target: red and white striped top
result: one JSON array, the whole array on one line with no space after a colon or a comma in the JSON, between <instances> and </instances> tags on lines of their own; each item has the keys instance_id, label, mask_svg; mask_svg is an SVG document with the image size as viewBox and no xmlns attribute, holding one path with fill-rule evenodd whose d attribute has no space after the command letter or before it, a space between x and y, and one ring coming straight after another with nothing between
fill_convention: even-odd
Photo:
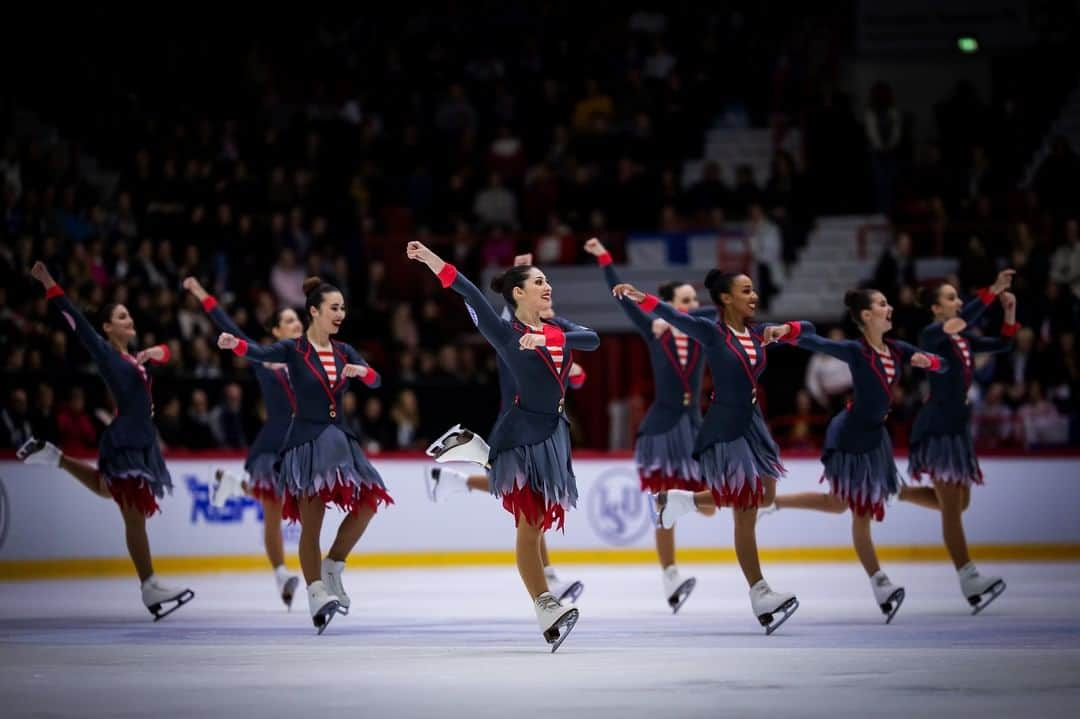
<instances>
[{"instance_id":1,"label":"red and white striped top","mask_svg":"<svg viewBox=\"0 0 1080 719\"><path fill-rule=\"evenodd\" d=\"M317 349L318 356L325 371L328 379L331 384L335 383L337 378L337 372L333 349L331 348L327 350Z\"/></svg>"},{"instance_id":2,"label":"red and white striped top","mask_svg":"<svg viewBox=\"0 0 1080 719\"><path fill-rule=\"evenodd\" d=\"M672 333L674 338L678 359L681 366L685 368L688 362L689 346L689 337L685 334L673 328Z\"/></svg>"},{"instance_id":3,"label":"red and white striped top","mask_svg":"<svg viewBox=\"0 0 1080 719\"><path fill-rule=\"evenodd\" d=\"M553 361L556 373L560 375L563 367L564 347L557 345L545 345ZM533 329L530 325L529 329L530 333L543 335L544 331Z\"/></svg>"},{"instance_id":4,"label":"red and white striped top","mask_svg":"<svg viewBox=\"0 0 1080 719\"><path fill-rule=\"evenodd\" d=\"M969 345L965 338L959 335L953 335L952 339L956 345L963 359L964 365L970 369L972 366L972 357Z\"/></svg>"},{"instance_id":5,"label":"red and white striped top","mask_svg":"<svg viewBox=\"0 0 1080 719\"><path fill-rule=\"evenodd\" d=\"M879 357L885 372L887 382L891 385L896 375L896 367L891 354L887 349L884 351L874 348Z\"/></svg>"},{"instance_id":6,"label":"red and white striped top","mask_svg":"<svg viewBox=\"0 0 1080 719\"><path fill-rule=\"evenodd\" d=\"M729 326L731 331L739 341L748 357L751 367L756 366L758 359L757 351L754 344L751 334L748 330L742 333Z\"/></svg>"}]
</instances>

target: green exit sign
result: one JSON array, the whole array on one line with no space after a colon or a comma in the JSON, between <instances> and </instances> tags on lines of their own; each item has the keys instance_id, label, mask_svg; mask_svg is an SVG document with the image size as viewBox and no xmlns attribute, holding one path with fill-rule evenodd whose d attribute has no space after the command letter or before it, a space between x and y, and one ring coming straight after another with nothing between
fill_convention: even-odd
<instances>
[{"instance_id":1,"label":"green exit sign","mask_svg":"<svg viewBox=\"0 0 1080 719\"><path fill-rule=\"evenodd\" d=\"M976 38L972 36L961 36L957 38L957 47L961 53L970 54L976 53L979 49L979 44Z\"/></svg>"}]
</instances>

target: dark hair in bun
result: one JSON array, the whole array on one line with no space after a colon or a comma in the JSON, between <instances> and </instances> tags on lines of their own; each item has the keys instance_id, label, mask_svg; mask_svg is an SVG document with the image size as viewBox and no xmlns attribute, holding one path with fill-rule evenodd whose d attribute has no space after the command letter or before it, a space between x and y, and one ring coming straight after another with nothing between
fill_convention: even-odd
<instances>
[{"instance_id":1,"label":"dark hair in bun","mask_svg":"<svg viewBox=\"0 0 1080 719\"><path fill-rule=\"evenodd\" d=\"M311 308L320 308L326 294L340 291L337 287L325 282L317 276L313 276L304 280L302 288L306 296L305 309L309 317Z\"/></svg>"},{"instance_id":2,"label":"dark hair in bun","mask_svg":"<svg viewBox=\"0 0 1080 719\"><path fill-rule=\"evenodd\" d=\"M918 295L918 303L922 306L928 309L939 302L940 294L942 288L949 283L945 282L936 282L920 289Z\"/></svg>"},{"instance_id":3,"label":"dark hair in bun","mask_svg":"<svg viewBox=\"0 0 1080 719\"><path fill-rule=\"evenodd\" d=\"M675 280L662 284L658 289L658 297L662 300L669 303L674 300L675 292L677 288L690 283L679 280Z\"/></svg>"},{"instance_id":4,"label":"dark hair in bun","mask_svg":"<svg viewBox=\"0 0 1080 719\"><path fill-rule=\"evenodd\" d=\"M865 288L861 289L851 289L846 292L844 298L844 303L848 310L851 318L860 329L864 326L861 317L862 311L871 309L873 295L879 291L871 288Z\"/></svg>"},{"instance_id":5,"label":"dark hair in bun","mask_svg":"<svg viewBox=\"0 0 1080 719\"><path fill-rule=\"evenodd\" d=\"M280 326L285 312L290 311L294 311L292 307L287 306L277 307L267 322L266 330L272 331Z\"/></svg>"},{"instance_id":6,"label":"dark hair in bun","mask_svg":"<svg viewBox=\"0 0 1080 719\"><path fill-rule=\"evenodd\" d=\"M523 287L530 273L535 267L531 265L517 265L492 278L490 285L492 290L500 294L510 306L516 308L516 302L513 296L513 289Z\"/></svg>"},{"instance_id":7,"label":"dark hair in bun","mask_svg":"<svg viewBox=\"0 0 1080 719\"><path fill-rule=\"evenodd\" d=\"M743 273L737 273L727 272L717 269L712 269L707 274L704 281L704 285L708 290L713 301L716 305L722 307L722 303L720 297L721 293L730 293L734 280Z\"/></svg>"}]
</instances>

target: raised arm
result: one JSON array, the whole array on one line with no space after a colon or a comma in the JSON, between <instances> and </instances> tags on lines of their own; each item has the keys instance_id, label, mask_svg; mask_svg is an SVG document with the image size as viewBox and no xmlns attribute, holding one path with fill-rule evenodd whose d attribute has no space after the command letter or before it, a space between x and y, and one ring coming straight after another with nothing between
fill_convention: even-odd
<instances>
[{"instance_id":1,"label":"raised arm","mask_svg":"<svg viewBox=\"0 0 1080 719\"><path fill-rule=\"evenodd\" d=\"M584 351L594 351L599 345L599 337L595 331L560 317L556 317L549 321L557 327L562 333L562 344L572 349L580 349ZM547 344L560 344L557 337L547 340Z\"/></svg>"},{"instance_id":2,"label":"raised arm","mask_svg":"<svg viewBox=\"0 0 1080 719\"><path fill-rule=\"evenodd\" d=\"M933 372L938 373L944 373L948 368L947 361L939 355L927 352L913 345L904 341L896 340L895 345L901 350L902 361L909 363L913 366Z\"/></svg>"},{"instance_id":3,"label":"raised arm","mask_svg":"<svg viewBox=\"0 0 1080 719\"><path fill-rule=\"evenodd\" d=\"M803 321L797 321L776 325L771 325L766 327L763 333L763 338L767 344L778 341L782 341L813 352L817 352L828 355L849 363L853 360L856 352L854 343L847 340L834 340L822 337L817 334L815 326L811 322Z\"/></svg>"},{"instance_id":4,"label":"raised arm","mask_svg":"<svg viewBox=\"0 0 1080 719\"><path fill-rule=\"evenodd\" d=\"M618 298L627 298L637 303L644 312L654 314L663 319L703 345L710 346L718 340L719 334L713 323L703 318L693 316L679 311L669 304L660 301L656 296L645 293L627 283L622 283L615 286L612 291L614 296Z\"/></svg>"},{"instance_id":5,"label":"raised arm","mask_svg":"<svg viewBox=\"0 0 1080 719\"><path fill-rule=\"evenodd\" d=\"M229 333L222 333L218 339L218 347L224 350L230 350L235 354L259 362L288 363L291 352L295 352L296 340L284 340L268 345L260 345L235 336Z\"/></svg>"},{"instance_id":6,"label":"raised arm","mask_svg":"<svg viewBox=\"0 0 1080 719\"><path fill-rule=\"evenodd\" d=\"M47 300L60 311L80 341L87 350L96 363L100 366L109 358L112 351L105 339L98 333L82 313L67 297L62 287L55 282L44 263L39 261L34 264L31 270L31 275L42 284L45 290Z\"/></svg>"},{"instance_id":7,"label":"raised arm","mask_svg":"<svg viewBox=\"0 0 1080 719\"><path fill-rule=\"evenodd\" d=\"M219 305L217 299L206 291L195 277L188 277L183 281L182 286L194 295L210 318L221 331L231 334L250 343L254 345L257 341L246 334Z\"/></svg>"},{"instance_id":8,"label":"raised arm","mask_svg":"<svg viewBox=\"0 0 1080 719\"><path fill-rule=\"evenodd\" d=\"M1016 298L1010 291L1004 291L998 297L1004 310L1004 319L999 337L979 337L969 338L973 352L992 353L999 353L1011 351L1015 343L1015 336L1020 326L1016 322Z\"/></svg>"},{"instance_id":9,"label":"raised arm","mask_svg":"<svg viewBox=\"0 0 1080 719\"><path fill-rule=\"evenodd\" d=\"M351 378L358 377L364 384L373 389L381 386L381 377L363 358L357 350L348 344L340 343L336 346L341 347L348 361L343 370L343 376Z\"/></svg>"},{"instance_id":10,"label":"raised arm","mask_svg":"<svg viewBox=\"0 0 1080 719\"><path fill-rule=\"evenodd\" d=\"M1010 288L1015 271L1010 268L999 272L993 284L977 291L975 299L965 303L959 314L960 318L970 325L977 321L991 304L1004 292Z\"/></svg>"},{"instance_id":11,"label":"raised arm","mask_svg":"<svg viewBox=\"0 0 1080 719\"><path fill-rule=\"evenodd\" d=\"M443 287L452 289L463 297L466 303L476 314L475 321L481 333L491 344L501 346L509 343L512 338L513 331L507 322L502 319L483 294L472 282L458 272L456 267L444 261L419 241L410 241L407 246L407 254L408 258L425 264L438 278Z\"/></svg>"},{"instance_id":12,"label":"raised arm","mask_svg":"<svg viewBox=\"0 0 1080 719\"><path fill-rule=\"evenodd\" d=\"M612 263L612 259L610 254L598 239L592 238L585 244L584 249L596 258L597 263L601 267L609 289L613 289L622 282ZM617 302L634 326L647 340L653 338L652 319L634 302L628 299L616 298Z\"/></svg>"}]
</instances>

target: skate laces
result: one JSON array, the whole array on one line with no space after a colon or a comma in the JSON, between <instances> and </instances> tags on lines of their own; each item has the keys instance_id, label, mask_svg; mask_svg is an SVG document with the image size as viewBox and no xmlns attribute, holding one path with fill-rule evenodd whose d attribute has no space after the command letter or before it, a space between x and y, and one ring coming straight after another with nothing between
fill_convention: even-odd
<instances>
[{"instance_id":1,"label":"skate laces","mask_svg":"<svg viewBox=\"0 0 1080 719\"><path fill-rule=\"evenodd\" d=\"M538 608L542 610L549 610L561 608L561 605L557 599L550 593L545 593L538 597L535 601Z\"/></svg>"}]
</instances>

